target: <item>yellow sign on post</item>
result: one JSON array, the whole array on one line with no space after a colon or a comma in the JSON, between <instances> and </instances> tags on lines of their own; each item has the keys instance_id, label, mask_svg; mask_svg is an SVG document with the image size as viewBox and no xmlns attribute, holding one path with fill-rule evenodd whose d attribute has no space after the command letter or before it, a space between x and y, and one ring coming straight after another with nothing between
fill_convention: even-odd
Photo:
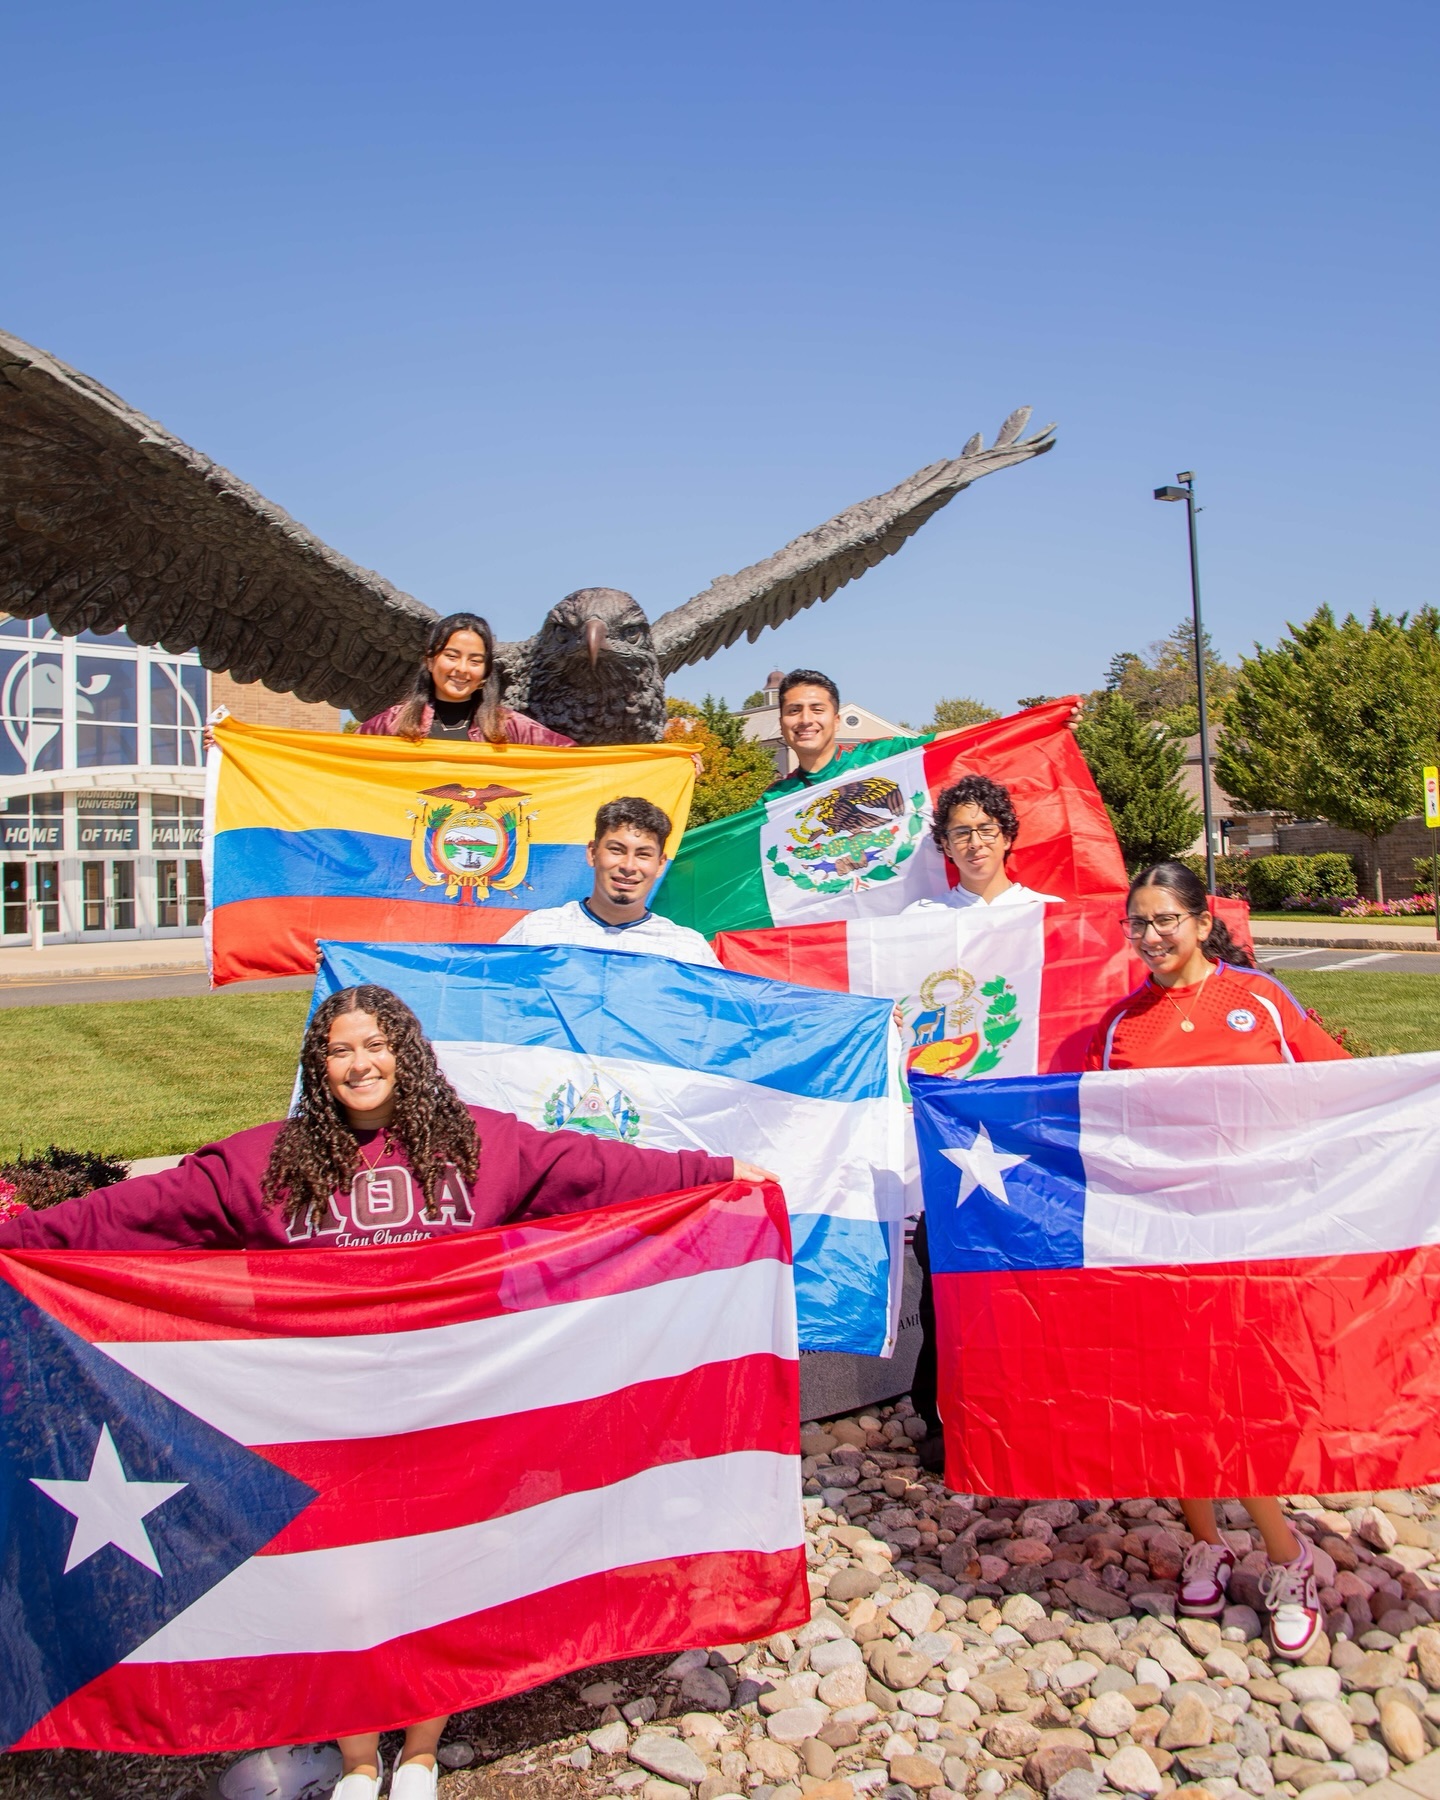
<instances>
[{"instance_id":1,"label":"yellow sign on post","mask_svg":"<svg viewBox=\"0 0 1440 1800\"><path fill-rule=\"evenodd\" d=\"M1424 803L1425 821L1427 827L1440 829L1440 769L1431 766L1423 768Z\"/></svg>"}]
</instances>

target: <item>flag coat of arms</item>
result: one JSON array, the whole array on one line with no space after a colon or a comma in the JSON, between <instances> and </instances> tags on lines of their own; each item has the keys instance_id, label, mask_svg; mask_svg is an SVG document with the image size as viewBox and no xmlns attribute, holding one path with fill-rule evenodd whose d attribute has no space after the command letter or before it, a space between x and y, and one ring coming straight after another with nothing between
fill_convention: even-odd
<instances>
[{"instance_id":1,"label":"flag coat of arms","mask_svg":"<svg viewBox=\"0 0 1440 1800\"><path fill-rule=\"evenodd\" d=\"M1067 699L939 737L882 740L857 746L838 775L688 832L653 902L656 910L705 934L897 914L917 898L944 896L950 884L947 865L930 837L934 796L966 773L982 773L1008 786L1023 827L1010 863L1014 880L1063 898L1125 889L1124 864L1106 810L1067 724L1074 702Z\"/></svg>"},{"instance_id":2,"label":"flag coat of arms","mask_svg":"<svg viewBox=\"0 0 1440 1800\"><path fill-rule=\"evenodd\" d=\"M936 1304L948 1482L957 1489L1031 1497L1323 1493L1414 1486L1440 1477L1440 1054L1284 1065L1179 1068L959 1082L922 1075L912 1080Z\"/></svg>"},{"instance_id":3,"label":"flag coat of arms","mask_svg":"<svg viewBox=\"0 0 1440 1800\"><path fill-rule=\"evenodd\" d=\"M809 1619L798 1454L798 1381L787 1216L777 1189L735 1183L415 1245L347 1250L0 1253L0 1745L185 1752L316 1740L473 1707L611 1658L763 1636Z\"/></svg>"},{"instance_id":4,"label":"flag coat of arms","mask_svg":"<svg viewBox=\"0 0 1440 1800\"><path fill-rule=\"evenodd\" d=\"M574 946L325 945L316 986L316 998L368 981L392 988L416 1012L445 1072L464 1100L513 1113L536 1128L585 1131L658 1149L692 1149L740 1157L777 1173L789 1204L801 1348L887 1356L894 1345L902 1273L904 1119L891 1006L887 1001L823 992L655 956Z\"/></svg>"},{"instance_id":5,"label":"flag coat of arms","mask_svg":"<svg viewBox=\"0 0 1440 1800\"><path fill-rule=\"evenodd\" d=\"M592 884L585 856L599 805L622 794L655 802L673 820L672 851L685 827L695 770L688 750L669 744L580 749L390 738L261 728L226 719L217 725L207 780L205 856L211 974L216 985L250 977L314 973L316 942L323 936L372 941L494 941L527 911L585 897Z\"/></svg>"}]
</instances>

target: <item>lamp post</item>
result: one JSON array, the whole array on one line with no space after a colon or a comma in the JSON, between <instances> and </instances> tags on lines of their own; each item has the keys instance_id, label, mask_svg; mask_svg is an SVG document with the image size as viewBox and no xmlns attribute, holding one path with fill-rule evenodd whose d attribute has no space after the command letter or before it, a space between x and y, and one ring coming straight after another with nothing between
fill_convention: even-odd
<instances>
[{"instance_id":1,"label":"lamp post","mask_svg":"<svg viewBox=\"0 0 1440 1800\"><path fill-rule=\"evenodd\" d=\"M1178 473L1176 479L1182 486L1163 486L1153 490L1155 500L1172 502L1185 501L1187 508L1195 665L1197 685L1207 890L1210 895L1215 895L1215 845L1211 784L1203 626L1202 621L1193 472Z\"/></svg>"}]
</instances>

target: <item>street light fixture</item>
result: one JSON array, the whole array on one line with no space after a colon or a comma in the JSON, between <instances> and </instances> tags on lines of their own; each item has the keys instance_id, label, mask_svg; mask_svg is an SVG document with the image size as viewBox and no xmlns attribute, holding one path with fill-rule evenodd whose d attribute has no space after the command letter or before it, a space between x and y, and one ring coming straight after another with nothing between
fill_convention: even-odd
<instances>
[{"instance_id":1,"label":"street light fixture","mask_svg":"<svg viewBox=\"0 0 1440 1800\"><path fill-rule=\"evenodd\" d=\"M1185 501L1187 508L1195 664L1197 685L1206 865L1206 889L1212 897L1215 893L1215 859L1205 672L1204 641L1201 606L1193 471L1177 473L1176 479L1182 486L1167 485L1154 489L1153 496L1156 500L1171 502Z\"/></svg>"}]
</instances>

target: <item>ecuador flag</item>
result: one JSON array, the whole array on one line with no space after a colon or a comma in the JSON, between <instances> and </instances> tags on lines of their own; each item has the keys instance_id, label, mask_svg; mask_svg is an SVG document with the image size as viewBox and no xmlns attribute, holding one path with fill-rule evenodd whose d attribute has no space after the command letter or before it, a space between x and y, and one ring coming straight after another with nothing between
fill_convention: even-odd
<instances>
[{"instance_id":1,"label":"ecuador flag","mask_svg":"<svg viewBox=\"0 0 1440 1800\"><path fill-rule=\"evenodd\" d=\"M674 825L667 853L673 853L688 816L695 771L689 750L670 744L563 748L391 738L268 729L226 719L215 726L206 801L207 919L212 980L217 985L253 977L314 973L317 939L424 942L490 942L502 936L524 912L586 896L591 886L585 851L599 805L621 796L641 796L662 808Z\"/></svg>"}]
</instances>

